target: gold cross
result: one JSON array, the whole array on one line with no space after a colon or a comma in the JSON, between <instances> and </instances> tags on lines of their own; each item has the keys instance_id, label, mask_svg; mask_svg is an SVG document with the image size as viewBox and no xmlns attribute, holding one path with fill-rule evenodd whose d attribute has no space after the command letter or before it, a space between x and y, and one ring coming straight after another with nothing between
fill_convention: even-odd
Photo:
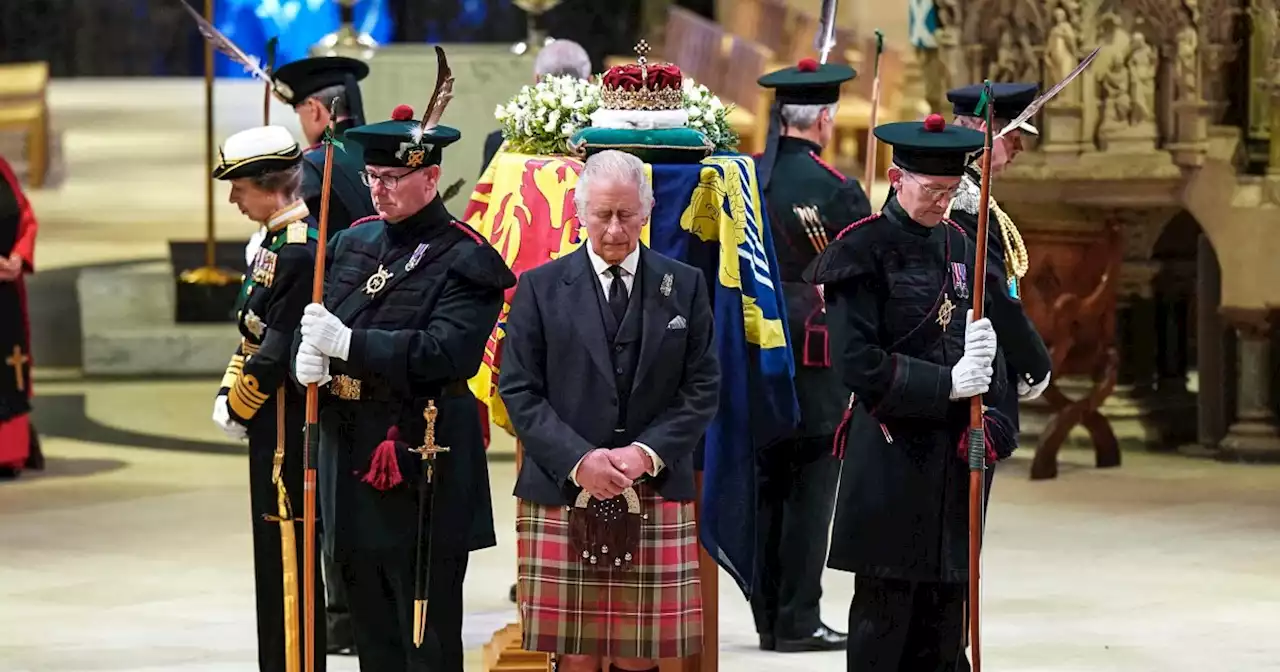
<instances>
[{"instance_id":1,"label":"gold cross","mask_svg":"<svg viewBox=\"0 0 1280 672\"><path fill-rule=\"evenodd\" d=\"M20 392L25 390L25 382L23 372L23 368L30 360L22 351L20 345L13 345L12 356L5 358L5 364L14 369L15 381L17 388Z\"/></svg>"},{"instance_id":2,"label":"gold cross","mask_svg":"<svg viewBox=\"0 0 1280 672\"><path fill-rule=\"evenodd\" d=\"M427 482L431 482L433 475L434 458L439 454L450 452L450 448L436 444L435 432L438 409L435 405L434 400L428 400L428 404L424 411L423 415L426 422L426 427L423 447L412 449L412 451L420 454L423 460L427 462Z\"/></svg>"},{"instance_id":3,"label":"gold cross","mask_svg":"<svg viewBox=\"0 0 1280 672\"><path fill-rule=\"evenodd\" d=\"M937 322L945 332L951 321L953 312L955 306L950 300L948 295L944 293L944 300L939 308Z\"/></svg>"}]
</instances>

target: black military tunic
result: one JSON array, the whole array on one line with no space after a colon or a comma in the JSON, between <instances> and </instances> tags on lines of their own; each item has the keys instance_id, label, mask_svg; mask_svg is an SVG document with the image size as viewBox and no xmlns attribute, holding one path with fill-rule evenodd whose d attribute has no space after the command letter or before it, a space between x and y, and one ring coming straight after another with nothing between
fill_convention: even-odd
<instances>
[{"instance_id":1,"label":"black military tunic","mask_svg":"<svg viewBox=\"0 0 1280 672\"><path fill-rule=\"evenodd\" d=\"M454 220L438 197L417 214L395 224L375 219L344 231L330 242L324 306L352 330L347 360L330 360L330 380L321 407L320 491L329 545L346 582L362 670L461 670L462 583L469 551L495 546L488 474L477 402L465 385L478 369L485 346L501 308L504 291L516 281L497 252L466 225ZM432 516L433 554L427 638L421 650L411 644L413 586L421 459L409 449L424 444L423 410L430 399L439 408L436 441L452 450L439 456ZM398 474L389 474L373 460L381 443L393 438Z\"/></svg>"},{"instance_id":2,"label":"black military tunic","mask_svg":"<svg viewBox=\"0 0 1280 672\"><path fill-rule=\"evenodd\" d=\"M951 401L951 369L963 355L975 249L958 225L946 221L930 229L912 220L893 198L880 215L847 228L810 269L809 279L824 284L833 335L833 360L856 399L847 434L837 435L845 451L835 517L829 567L858 574L850 621L850 670L951 669L947 667L909 667L904 655L956 664L968 567L968 465L958 450L968 424L970 400ZM993 406L1008 392L1002 357L996 355L991 388L983 400ZM988 423L988 432L1003 457L1012 447L1012 428L1005 422ZM994 327L1000 331L1000 293L988 293L986 305Z\"/></svg>"},{"instance_id":3,"label":"black military tunic","mask_svg":"<svg viewBox=\"0 0 1280 672\"><path fill-rule=\"evenodd\" d=\"M299 201L291 218L274 223L265 236L245 279L237 314L239 331L243 337L225 373L218 395L226 395L231 419L247 427L249 440L250 486L260 670L285 670L285 637L280 526L266 517L279 515L277 486L273 481L273 460L277 445L279 422L277 404L280 393L285 395L285 446L282 475L292 512L297 518L295 533L299 600L304 593L302 560L305 536L300 523L303 509L303 429L305 425L305 394L289 379L292 338L311 296L317 232L312 219ZM325 592L318 561L315 572L317 618L324 618ZM317 628L317 669L324 669L325 629ZM305 622L301 601L298 605L300 628Z\"/></svg>"},{"instance_id":4,"label":"black military tunic","mask_svg":"<svg viewBox=\"0 0 1280 672\"><path fill-rule=\"evenodd\" d=\"M1006 330L998 333L999 345L1006 359L1012 393L1006 395L999 408L1017 427L1019 422L1017 382L1021 381L1029 385L1037 384L1050 374L1052 363L1047 347L1030 319L1026 316L1021 303L1021 289L1015 276L1011 278L1006 267L1006 255L1004 238L995 208L989 210L987 253L987 269L992 281L990 291L1006 294L1009 300L997 302L993 306L1009 312L998 320ZM980 174L970 165L951 208L950 217L963 228L971 240L976 241L981 178Z\"/></svg>"},{"instance_id":5,"label":"black military tunic","mask_svg":"<svg viewBox=\"0 0 1280 672\"><path fill-rule=\"evenodd\" d=\"M361 159L361 151L357 143L343 134L355 124L349 120L337 122L335 130L342 147L335 146L333 150L334 165L331 174L331 191L329 203L329 215L326 228L327 237L331 239L338 232L347 228L354 222L376 214L368 188L361 181L360 173L366 168ZM314 215L319 216L326 155L326 146L322 143L307 150L303 156L303 178L302 195Z\"/></svg>"}]
</instances>

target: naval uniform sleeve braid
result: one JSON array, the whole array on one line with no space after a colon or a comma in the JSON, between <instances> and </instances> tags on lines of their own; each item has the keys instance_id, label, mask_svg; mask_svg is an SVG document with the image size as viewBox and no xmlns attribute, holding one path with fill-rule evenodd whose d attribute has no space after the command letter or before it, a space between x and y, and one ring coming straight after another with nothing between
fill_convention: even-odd
<instances>
[{"instance_id":1,"label":"naval uniform sleeve braid","mask_svg":"<svg viewBox=\"0 0 1280 672\"><path fill-rule=\"evenodd\" d=\"M398 390L411 393L414 389L437 386L450 382L467 380L478 371L488 339L496 322L503 303L505 289L514 285L515 278L495 250L487 245L480 245L456 258L447 272L441 295L426 317L426 324L398 330L356 329L352 331L346 369L355 378L377 376Z\"/></svg>"},{"instance_id":2,"label":"naval uniform sleeve braid","mask_svg":"<svg viewBox=\"0 0 1280 672\"><path fill-rule=\"evenodd\" d=\"M243 352L243 340L237 346L224 373L219 389L216 396L226 396L235 384L243 368L245 359Z\"/></svg>"},{"instance_id":3,"label":"naval uniform sleeve braid","mask_svg":"<svg viewBox=\"0 0 1280 672\"><path fill-rule=\"evenodd\" d=\"M498 384L500 395L516 433L524 447L525 455L561 485L572 484L571 475L574 468L595 446L582 437L563 420L547 399L546 382L551 373L547 370L546 333L535 285L530 274L525 274L514 295L508 317Z\"/></svg>"},{"instance_id":4,"label":"naval uniform sleeve braid","mask_svg":"<svg viewBox=\"0 0 1280 672\"><path fill-rule=\"evenodd\" d=\"M228 405L234 419L246 423L255 416L273 392L288 379L292 364L293 335L297 329L304 309L310 299L314 269L314 257L309 245L297 243L284 245L278 253L276 274L270 292L270 299L263 321L265 328L263 340L257 352L245 359L243 368L228 396Z\"/></svg>"}]
</instances>

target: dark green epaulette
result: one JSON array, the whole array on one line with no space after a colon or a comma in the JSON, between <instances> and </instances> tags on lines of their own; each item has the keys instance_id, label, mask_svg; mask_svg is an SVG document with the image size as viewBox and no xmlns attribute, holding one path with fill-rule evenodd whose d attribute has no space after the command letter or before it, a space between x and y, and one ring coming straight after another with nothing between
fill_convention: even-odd
<instances>
[{"instance_id":1,"label":"dark green epaulette","mask_svg":"<svg viewBox=\"0 0 1280 672\"><path fill-rule=\"evenodd\" d=\"M277 252L286 244L301 244L310 241L318 241L319 234L318 229L308 226L306 221L298 221L288 225L285 235L277 237L268 247L268 251Z\"/></svg>"}]
</instances>

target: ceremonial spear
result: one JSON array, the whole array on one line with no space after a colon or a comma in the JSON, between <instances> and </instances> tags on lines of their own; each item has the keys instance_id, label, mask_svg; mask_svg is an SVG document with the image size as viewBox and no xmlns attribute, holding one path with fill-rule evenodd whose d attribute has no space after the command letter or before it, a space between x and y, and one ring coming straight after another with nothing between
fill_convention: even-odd
<instances>
[{"instance_id":1,"label":"ceremonial spear","mask_svg":"<svg viewBox=\"0 0 1280 672\"><path fill-rule=\"evenodd\" d=\"M990 201L992 144L1030 118L1088 67L1101 49L1096 47L1078 66L1061 81L1036 99L996 134L992 132L994 99L990 80L985 80L976 115L984 117L984 144L981 165L981 181L977 220L975 268L972 293L973 307L973 320L980 320L983 316ZM981 672L980 619L980 569L982 532L985 522L985 491L986 443L983 423L984 409L981 395L975 395L970 402L970 423L968 433L968 459L970 472L969 499L969 550L968 621L972 672Z\"/></svg>"},{"instance_id":2,"label":"ceremonial spear","mask_svg":"<svg viewBox=\"0 0 1280 672\"><path fill-rule=\"evenodd\" d=\"M319 447L318 409L319 395L317 382L307 384L306 395L306 418L303 460L304 476L304 602L305 630L307 637L305 672L315 672L315 597L316 521L316 468L313 462ZM330 104L330 122L322 140L325 145L325 159L322 182L320 215L319 215L312 294L312 303L323 304L323 295L328 221L330 202L334 145L338 143L335 128L337 97Z\"/></svg>"},{"instance_id":3,"label":"ceremonial spear","mask_svg":"<svg viewBox=\"0 0 1280 672\"><path fill-rule=\"evenodd\" d=\"M979 568L984 511L983 507L985 486L986 446L983 422L984 409L982 395L974 395L970 402L970 421L968 433L968 458L970 474L969 493L969 581L968 585L969 627L969 639L972 653L971 664L973 672L981 672L979 613ZM991 81L985 80L977 112L985 118L984 144L981 165L981 189L977 225L972 317L974 321L982 319L984 300L991 173L992 134L992 100Z\"/></svg>"},{"instance_id":4,"label":"ceremonial spear","mask_svg":"<svg viewBox=\"0 0 1280 672\"><path fill-rule=\"evenodd\" d=\"M881 95L881 81L879 71L880 60L883 52L884 43L883 32L877 28L874 32L876 43L876 50L873 63L873 85L871 101L869 125L867 133L865 176L864 186L865 190L869 194L875 179L878 142L874 132L877 123L878 107Z\"/></svg>"}]
</instances>

